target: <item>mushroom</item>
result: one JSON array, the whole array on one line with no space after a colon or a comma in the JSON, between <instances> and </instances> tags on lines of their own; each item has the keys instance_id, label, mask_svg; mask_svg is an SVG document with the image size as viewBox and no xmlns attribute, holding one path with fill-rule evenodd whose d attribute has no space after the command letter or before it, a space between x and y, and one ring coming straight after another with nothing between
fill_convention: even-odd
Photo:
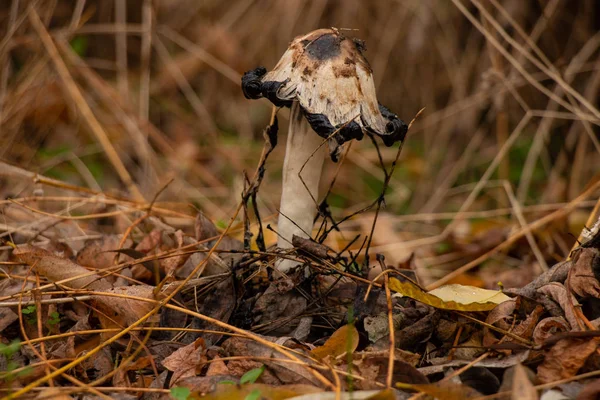
<instances>
[{"instance_id":1,"label":"mushroom","mask_svg":"<svg viewBox=\"0 0 600 400\"><path fill-rule=\"evenodd\" d=\"M317 30L295 38L272 71L268 72L263 66L247 72L242 76L242 87L245 97L249 99L267 98L277 107L291 107L290 121L283 170L282 194L278 224L278 248L291 248L293 236L310 237L317 212L318 187L323 164L323 155L316 151L326 138L331 159L336 162L343 148L343 144L353 139L361 140L365 131L379 136L387 146L403 140L408 126L388 109L378 103L371 68L363 54L366 45L361 40L347 38L335 28ZM288 260L282 260L276 265L279 271L286 272L298 263Z\"/></svg>"}]
</instances>

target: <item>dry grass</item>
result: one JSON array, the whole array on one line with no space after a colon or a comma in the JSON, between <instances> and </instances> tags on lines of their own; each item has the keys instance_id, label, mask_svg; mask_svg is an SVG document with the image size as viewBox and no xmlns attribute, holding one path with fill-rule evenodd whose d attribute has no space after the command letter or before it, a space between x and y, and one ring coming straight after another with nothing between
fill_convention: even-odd
<instances>
[{"instance_id":1,"label":"dry grass","mask_svg":"<svg viewBox=\"0 0 600 400\"><path fill-rule=\"evenodd\" d=\"M260 65L272 68L292 37L320 27L339 27L366 41L380 101L408 122L424 107L411 130L373 231L374 208L345 222L326 239L331 249L342 250L358 235L363 236L349 247L355 254L372 231L370 254L383 253L392 265L405 260L412 252L420 280L431 288L453 280L494 287L499 279L529 279L568 255L584 225L596 220L600 207L600 113L599 109L600 63L600 6L596 0L571 1L389 0L237 0L227 1L165 0L7 0L0 3L0 238L14 243L65 243L79 251L85 240L115 233L122 235L120 249L129 236L144 237L142 222L148 218L191 233L197 209L201 210L225 232L243 237L241 194L260 157L263 144L262 133L272 114L268 101L252 102L243 98L239 85L242 72ZM380 160L389 168L396 156L397 148L375 149L369 139L352 145L340 166L327 161L323 191L336 179L328 200L335 218L342 219L377 200L385 179ZM266 164L267 172L257 197L263 224L276 220L284 146L279 144ZM153 309L113 337L112 341L138 329L162 307L174 308L284 352L290 350L271 343L249 331L166 303L176 292L161 300L148 301ZM59 367L49 365L42 343L39 356L46 374L21 391L34 390L95 354L91 352ZM1 268L16 264L0 257L0 276L44 288L37 276L12 276ZM99 387L73 379L74 391L89 391L107 399ZM323 382L328 365L310 372ZM281 111L279 120L284 127L288 111ZM110 341L92 348L99 353ZM33 348L36 338L22 343ZM114 274L124 268L115 261ZM204 269L206 261L196 266L194 272ZM288 359L300 362L291 351ZM276 242L272 233L267 244Z\"/></svg>"},{"instance_id":2,"label":"dry grass","mask_svg":"<svg viewBox=\"0 0 600 400\"><path fill-rule=\"evenodd\" d=\"M261 153L263 129L271 114L267 102L250 102L242 97L238 82L242 72L258 65L272 67L292 37L318 27L335 26L367 41L367 55L374 70L381 102L409 121L423 106L426 110L411 131L374 234L371 252L382 251L392 263L402 260L413 250L418 250L421 276L428 283L470 260L433 251L477 241L477 234L497 225L520 227L531 248L519 256L535 257L542 269L550 260L566 257L597 199L599 136L598 89L600 78L597 2L448 1L234 1L230 2L160 1L12 1L0 5L0 26L5 27L0 47L0 158L31 171L113 196L148 202L169 182L157 204L190 216L192 203L215 221L228 221L238 203L246 171L253 171ZM328 161L324 187L338 174L330 199L335 217L343 217L375 200L384 180L377 154L370 142L353 145L341 168ZM277 214L283 146L278 146L267 164L267 174L259 195L260 209L267 222ZM42 192L49 196L58 192L19 176L2 179L1 196L23 197ZM329 244L338 249L357 234L367 234L373 217L369 212L347 222L329 238ZM557 209L550 231L531 233L527 229L549 213ZM396 149L382 148L382 159L390 164ZM505 249L519 238L514 236L496 245ZM79 237L96 234L81 228ZM48 235L64 238L64 232L55 231Z\"/></svg>"}]
</instances>

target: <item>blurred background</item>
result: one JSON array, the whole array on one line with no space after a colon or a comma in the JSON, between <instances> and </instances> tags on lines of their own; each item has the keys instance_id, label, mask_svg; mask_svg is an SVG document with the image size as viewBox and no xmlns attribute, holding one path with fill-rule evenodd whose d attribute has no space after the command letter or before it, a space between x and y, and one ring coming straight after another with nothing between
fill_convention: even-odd
<instances>
[{"instance_id":1,"label":"blurred background","mask_svg":"<svg viewBox=\"0 0 600 400\"><path fill-rule=\"evenodd\" d=\"M456 278L462 282L491 287L501 280L510 286L521 285L543 269L566 257L595 205L600 192L592 186L600 180L599 88L600 82L600 2L592 0L487 0L376 0L204 0L2 0L0 6L0 158L5 164L0 179L0 197L63 196L71 189L40 185L33 174L62 181L99 193L148 203L162 190L156 204L175 211L168 223L191 231L197 209L223 229L239 203L245 176L253 177L263 146L263 133L272 112L270 102L245 100L239 87L242 73L261 65L271 70L294 36L322 27L336 27L366 42L366 56L373 67L379 101L409 123L421 108L425 109L413 125L392 178L373 237L371 253L383 252L392 265L403 261L416 251L415 265L423 282L430 282L504 242L516 231L570 203L569 209L552 217L549 223L486 260L476 272ZM322 182L322 194L337 177L327 200L337 220L371 204L381 193L384 178L376 148L368 139L352 145L342 165L327 160ZM257 198L264 224L276 221L288 110L279 110L280 142L266 164L267 172ZM358 234L369 234L374 214L370 210L351 219L330 235L326 243L339 251ZM24 209L16 213L14 203L2 202L3 226L16 227L34 220ZM69 243L76 248L84 237L106 230L119 231L118 220L95 225L78 224L79 238ZM398 149L380 147L382 159L388 169ZM49 212L65 207L64 203L46 203L39 207ZM51 227L46 234L68 241L68 235ZM357 252L363 239L349 247ZM269 244L276 239L267 231Z\"/></svg>"}]
</instances>

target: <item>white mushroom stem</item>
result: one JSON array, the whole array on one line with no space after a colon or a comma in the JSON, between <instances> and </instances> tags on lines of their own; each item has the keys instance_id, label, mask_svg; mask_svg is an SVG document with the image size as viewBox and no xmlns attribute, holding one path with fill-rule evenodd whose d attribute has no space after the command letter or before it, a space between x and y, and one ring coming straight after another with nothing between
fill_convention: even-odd
<instances>
[{"instance_id":1,"label":"white mushroom stem","mask_svg":"<svg viewBox=\"0 0 600 400\"><path fill-rule=\"evenodd\" d=\"M298 102L294 101L291 109L289 129L283 168L282 191L278 224L278 247L284 249L293 247L291 242L294 234L304 238L309 238L312 231L314 218L317 214L318 188L324 160L324 148L315 151L322 143L324 139L314 132L304 117ZM291 268L295 267L298 263L292 260L281 259L277 264L277 269L285 273ZM298 174L302 168L302 174Z\"/></svg>"}]
</instances>

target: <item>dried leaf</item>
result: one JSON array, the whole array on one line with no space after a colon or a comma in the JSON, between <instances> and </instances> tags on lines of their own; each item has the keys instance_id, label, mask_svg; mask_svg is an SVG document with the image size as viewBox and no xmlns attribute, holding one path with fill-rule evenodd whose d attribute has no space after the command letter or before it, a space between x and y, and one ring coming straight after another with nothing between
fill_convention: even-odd
<instances>
[{"instance_id":1,"label":"dried leaf","mask_svg":"<svg viewBox=\"0 0 600 400\"><path fill-rule=\"evenodd\" d=\"M154 299L154 287L146 285L135 285L137 286L119 287L103 292L117 294L125 297L104 296L99 294L91 296L98 302L100 313L97 313L101 323L104 328L123 328L133 323L152 310L154 306L153 302L148 302L140 300L130 299L124 296L130 296L150 299ZM105 332L101 334L104 340L114 335L114 332Z\"/></svg>"},{"instance_id":2,"label":"dried leaf","mask_svg":"<svg viewBox=\"0 0 600 400\"><path fill-rule=\"evenodd\" d=\"M261 377L261 381L266 383L281 384L308 384L317 386L321 384L308 370L308 366L313 362L307 357L299 357L306 362L306 365L278 361L279 359L286 360L288 359L277 351L265 345L250 339L238 337L231 337L223 342L222 346L226 353L231 356L238 356L268 358L271 360L259 363L251 360L232 360L228 362L227 366L231 374L235 376L240 377L249 370L260 367L264 362L267 368ZM262 336L265 339L285 346L289 348L295 348L302 353L302 348L297 345L293 346L295 342L281 338Z\"/></svg>"},{"instance_id":3,"label":"dried leaf","mask_svg":"<svg viewBox=\"0 0 600 400\"><path fill-rule=\"evenodd\" d=\"M121 240L119 236L115 235L106 235L99 239L86 241L84 248L78 252L76 260L79 265L97 269L104 269L113 265L113 262L117 256L112 250L118 249ZM124 244L123 248L128 248L132 243L131 239L127 239Z\"/></svg>"},{"instance_id":4,"label":"dried leaf","mask_svg":"<svg viewBox=\"0 0 600 400\"><path fill-rule=\"evenodd\" d=\"M31 247L26 249L18 249L14 250L13 254L18 257L21 261L31 266L41 275L47 278L52 282L56 282L80 276L86 275L88 276L70 280L64 285L70 287L80 289L84 288L98 291L107 290L113 286L100 276L96 274L90 274L90 271L75 263L68 259L56 255L46 250L35 247Z\"/></svg>"},{"instance_id":5,"label":"dried leaf","mask_svg":"<svg viewBox=\"0 0 600 400\"><path fill-rule=\"evenodd\" d=\"M579 339L571 338L560 340L546 353L544 361L538 368L538 376L542 383L547 383L574 376L583 365L589 356L597 349L600 342L600 338L596 337L591 339Z\"/></svg>"},{"instance_id":6,"label":"dried leaf","mask_svg":"<svg viewBox=\"0 0 600 400\"><path fill-rule=\"evenodd\" d=\"M594 273L593 266L600 262L600 251L594 248L581 248L575 257L573 267L570 269L566 285L568 285L569 289L581 297L591 297L600 298L600 283L597 279Z\"/></svg>"},{"instance_id":7,"label":"dried leaf","mask_svg":"<svg viewBox=\"0 0 600 400\"><path fill-rule=\"evenodd\" d=\"M438 382L433 384L422 384L417 385L400 383L395 384L397 388L411 390L427 394L441 400L460 400L480 397L482 395L472 388L466 385L449 382Z\"/></svg>"},{"instance_id":8,"label":"dried leaf","mask_svg":"<svg viewBox=\"0 0 600 400\"><path fill-rule=\"evenodd\" d=\"M353 324L347 324L335 331L331 336L323 345L312 350L311 354L319 360L321 360L328 356L335 358L341 355L354 352L358 345L359 339L358 332Z\"/></svg>"},{"instance_id":9,"label":"dried leaf","mask_svg":"<svg viewBox=\"0 0 600 400\"><path fill-rule=\"evenodd\" d=\"M560 317L549 317L541 320L537 325L534 330L533 335L533 340L535 344L540 345L546 341L547 339L556 334L561 332L565 332L569 331L569 326L567 322L564 318Z\"/></svg>"},{"instance_id":10,"label":"dried leaf","mask_svg":"<svg viewBox=\"0 0 600 400\"><path fill-rule=\"evenodd\" d=\"M512 381L512 385L511 400L537 400L538 398L537 391L532 383L529 379L526 371L524 367L520 363L515 366L514 374Z\"/></svg>"},{"instance_id":11,"label":"dried leaf","mask_svg":"<svg viewBox=\"0 0 600 400\"><path fill-rule=\"evenodd\" d=\"M499 291L495 291L468 286L454 284L443 286L429 292L426 292L412 282L407 281L403 282L395 278L390 278L390 289L428 305L440 309L466 311L488 311L505 301L510 300L510 298Z\"/></svg>"},{"instance_id":12,"label":"dried leaf","mask_svg":"<svg viewBox=\"0 0 600 400\"><path fill-rule=\"evenodd\" d=\"M282 400L294 398L300 395L310 393L310 396L314 396L319 389L304 385L276 386L261 384L231 385L222 384L218 386L216 391L200 398L204 400L221 400L244 399L251 393L259 391L261 400Z\"/></svg>"},{"instance_id":13,"label":"dried leaf","mask_svg":"<svg viewBox=\"0 0 600 400\"><path fill-rule=\"evenodd\" d=\"M224 361L223 361L219 358L221 357L215 356L211 361L208 366L208 368L206 372L206 376L230 375L230 372L227 366Z\"/></svg>"},{"instance_id":14,"label":"dried leaf","mask_svg":"<svg viewBox=\"0 0 600 400\"><path fill-rule=\"evenodd\" d=\"M560 305L565 315L566 319L569 323L572 330L577 331L581 330L579 326L577 318L573 307L578 306L578 303L562 284L556 282L552 282L537 289L538 292L550 297L557 303Z\"/></svg>"},{"instance_id":15,"label":"dried leaf","mask_svg":"<svg viewBox=\"0 0 600 400\"><path fill-rule=\"evenodd\" d=\"M200 338L193 343L192 343L177 350L162 361L162 365L169 370L174 372L170 382L171 387L174 385L180 380L184 378L196 375L196 371L206 363L207 359L205 354L206 350L205 344L203 339Z\"/></svg>"}]
</instances>

